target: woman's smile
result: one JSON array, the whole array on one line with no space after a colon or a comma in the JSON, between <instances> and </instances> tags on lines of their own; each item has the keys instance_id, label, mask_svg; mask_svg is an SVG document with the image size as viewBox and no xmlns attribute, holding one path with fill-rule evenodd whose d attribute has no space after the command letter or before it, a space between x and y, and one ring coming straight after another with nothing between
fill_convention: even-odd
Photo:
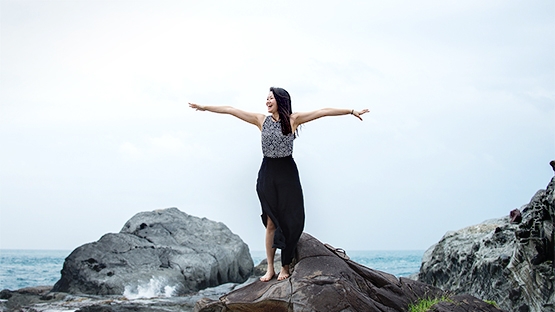
<instances>
[{"instance_id":1,"label":"woman's smile","mask_svg":"<svg viewBox=\"0 0 555 312\"><path fill-rule=\"evenodd\" d=\"M272 113L277 112L277 103L274 97L273 92L270 92L268 95L266 103L267 108L269 113Z\"/></svg>"}]
</instances>

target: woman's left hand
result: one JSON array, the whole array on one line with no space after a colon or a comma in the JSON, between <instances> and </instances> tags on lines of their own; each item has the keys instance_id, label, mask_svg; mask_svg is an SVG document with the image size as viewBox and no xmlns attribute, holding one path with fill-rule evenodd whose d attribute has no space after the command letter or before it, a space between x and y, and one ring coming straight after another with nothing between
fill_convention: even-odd
<instances>
[{"instance_id":1,"label":"woman's left hand","mask_svg":"<svg viewBox=\"0 0 555 312\"><path fill-rule=\"evenodd\" d=\"M358 119L362 121L363 120L360 116L364 114L369 112L369 110L368 109L364 109L360 111L353 110L352 115L353 115L358 118Z\"/></svg>"}]
</instances>

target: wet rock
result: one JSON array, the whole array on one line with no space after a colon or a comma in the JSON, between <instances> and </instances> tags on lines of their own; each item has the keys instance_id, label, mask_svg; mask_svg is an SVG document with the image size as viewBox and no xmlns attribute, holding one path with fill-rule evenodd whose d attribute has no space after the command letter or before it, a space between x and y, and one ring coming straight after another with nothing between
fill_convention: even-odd
<instances>
[{"instance_id":1,"label":"wet rock","mask_svg":"<svg viewBox=\"0 0 555 312\"><path fill-rule=\"evenodd\" d=\"M149 288L155 292L167 295L179 295L194 292L202 289L227 283L242 283L251 276L253 264L248 247L239 237L231 232L224 224L188 215L175 208L138 213L127 222L119 233L110 233L101 237L99 241L83 245L74 250L65 260L61 278L54 286L53 291L76 294L115 295L138 292L142 289Z\"/></svg>"},{"instance_id":2,"label":"wet rock","mask_svg":"<svg viewBox=\"0 0 555 312\"><path fill-rule=\"evenodd\" d=\"M409 304L414 303L423 298L447 296L446 292L430 285L404 278L398 278L390 274L365 267L345 257L339 252L334 252L309 234L303 233L297 248L297 261L294 265L291 277L283 281L274 280L267 282L255 281L251 284L222 296L219 300L205 299L198 301L194 310L198 312L265 311L324 311L328 312L351 311L407 311ZM470 311L500 311L495 307L468 295L463 300ZM463 304L458 298L453 298L453 302Z\"/></svg>"},{"instance_id":3,"label":"wet rock","mask_svg":"<svg viewBox=\"0 0 555 312\"><path fill-rule=\"evenodd\" d=\"M24 307L31 306L37 304L46 304L53 301L58 301L65 298L66 294L60 293L51 293L52 286L38 286L36 287L28 287L13 291L5 289L0 292L0 299L5 300L0 303L0 311L18 311L22 310L25 311Z\"/></svg>"},{"instance_id":4,"label":"wet rock","mask_svg":"<svg viewBox=\"0 0 555 312\"><path fill-rule=\"evenodd\" d=\"M547 189L538 191L527 205L521 206L521 219L519 223L512 222L511 217L516 214L502 218L491 220L453 232L446 233L442 239L428 250L423 258L418 280L460 294L467 293L482 299L495 301L501 308L512 311L555 311L553 248L555 206L554 177L548 184Z\"/></svg>"},{"instance_id":5,"label":"wet rock","mask_svg":"<svg viewBox=\"0 0 555 312\"><path fill-rule=\"evenodd\" d=\"M160 296L150 297L128 298L124 296L111 295L107 296L85 295L73 295L65 293L59 293L47 292L52 287L36 287L23 289L14 291L4 290L0 292L3 297L10 297L0 301L0 311L13 312L39 312L66 311L95 312L101 311L106 312L148 312L152 311L175 312L193 312L195 303L203 298L210 298L214 301L223 295L252 282L257 278L252 277L243 284L229 283L209 288L193 293L181 296L171 297ZM46 300L40 299L47 295L52 299Z\"/></svg>"}]
</instances>

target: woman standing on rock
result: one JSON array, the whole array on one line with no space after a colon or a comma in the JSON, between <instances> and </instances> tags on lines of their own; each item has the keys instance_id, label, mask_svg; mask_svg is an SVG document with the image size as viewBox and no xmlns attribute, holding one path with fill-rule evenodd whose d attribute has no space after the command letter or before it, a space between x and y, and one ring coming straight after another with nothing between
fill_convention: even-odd
<instances>
[{"instance_id":1,"label":"woman standing on rock","mask_svg":"<svg viewBox=\"0 0 555 312\"><path fill-rule=\"evenodd\" d=\"M266 274L259 279L265 282L270 280L276 275L273 266L276 248L281 249L281 257L282 267L277 280L284 280L290 276L290 267L298 241L303 231L305 217L304 210L303 195L297 167L292 157L293 144L299 125L326 116L353 115L362 121L361 115L369 111L366 109L359 111L348 109L327 108L313 111L292 113L290 94L282 88L271 87L267 98L266 104L269 115L247 112L228 106L206 106L190 103L190 107L199 111L206 111L232 115L242 120L257 126L261 131L262 150L264 156L258 176L256 188L262 208L262 221L266 229L265 244L268 267Z\"/></svg>"}]
</instances>

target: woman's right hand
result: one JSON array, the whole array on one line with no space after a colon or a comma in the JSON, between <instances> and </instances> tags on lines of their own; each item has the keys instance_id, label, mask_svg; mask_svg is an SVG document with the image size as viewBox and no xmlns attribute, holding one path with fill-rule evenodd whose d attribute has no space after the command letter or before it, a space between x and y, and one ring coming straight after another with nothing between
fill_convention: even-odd
<instances>
[{"instance_id":1,"label":"woman's right hand","mask_svg":"<svg viewBox=\"0 0 555 312\"><path fill-rule=\"evenodd\" d=\"M198 111L204 111L206 110L204 106L198 104L192 103L188 102L190 103L188 103L190 107Z\"/></svg>"},{"instance_id":2,"label":"woman's right hand","mask_svg":"<svg viewBox=\"0 0 555 312\"><path fill-rule=\"evenodd\" d=\"M364 114L369 112L369 110L368 109L364 109L360 111L353 110L351 114L358 118L358 119L362 121L363 120L360 116Z\"/></svg>"}]
</instances>

